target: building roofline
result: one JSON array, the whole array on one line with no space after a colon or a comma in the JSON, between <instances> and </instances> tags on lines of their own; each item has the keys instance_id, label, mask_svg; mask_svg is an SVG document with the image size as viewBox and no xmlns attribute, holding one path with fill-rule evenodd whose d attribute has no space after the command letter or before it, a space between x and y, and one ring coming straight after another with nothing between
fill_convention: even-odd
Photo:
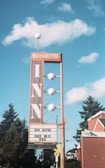
<instances>
[{"instance_id":1,"label":"building roofline","mask_svg":"<svg viewBox=\"0 0 105 168\"><path fill-rule=\"evenodd\" d=\"M101 114L105 114L105 111L99 111L99 112L89 118L88 121L89 121L94 118Z\"/></svg>"},{"instance_id":2,"label":"building roofline","mask_svg":"<svg viewBox=\"0 0 105 168\"><path fill-rule=\"evenodd\" d=\"M101 132L91 131L85 129L84 132L83 130L81 136L84 137L97 137L100 138L98 137L103 138L104 137L105 139L105 132Z\"/></svg>"}]
</instances>

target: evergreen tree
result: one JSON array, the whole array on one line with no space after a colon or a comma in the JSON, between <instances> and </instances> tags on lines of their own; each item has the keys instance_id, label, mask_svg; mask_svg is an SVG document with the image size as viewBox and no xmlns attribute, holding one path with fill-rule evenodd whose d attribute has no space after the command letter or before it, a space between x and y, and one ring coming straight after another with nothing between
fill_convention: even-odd
<instances>
[{"instance_id":1,"label":"evergreen tree","mask_svg":"<svg viewBox=\"0 0 105 168\"><path fill-rule=\"evenodd\" d=\"M54 164L54 153L53 149L44 149L44 167L46 168L50 168L50 166Z\"/></svg>"},{"instance_id":2,"label":"evergreen tree","mask_svg":"<svg viewBox=\"0 0 105 168\"><path fill-rule=\"evenodd\" d=\"M85 130L83 129L88 129L88 124L87 120L92 116L96 114L98 112L102 110L105 110L105 108L97 101L92 97L90 96L84 101L83 102L82 109L84 110L79 112L80 116L83 121L79 124L80 130L79 128L76 132L76 135L74 137L78 143L79 142L80 142L81 131Z\"/></svg>"},{"instance_id":3,"label":"evergreen tree","mask_svg":"<svg viewBox=\"0 0 105 168\"><path fill-rule=\"evenodd\" d=\"M4 112L3 117L3 121L1 123L2 125L6 125L10 126L13 122L18 116L17 112L15 112L14 107L12 104L7 105L9 106L9 109Z\"/></svg>"},{"instance_id":4,"label":"evergreen tree","mask_svg":"<svg viewBox=\"0 0 105 168\"><path fill-rule=\"evenodd\" d=\"M1 122L0 129L0 166L8 168L12 167L15 168L21 168L19 167L26 168L33 168L35 165L35 154L34 150L28 150L28 132L25 123L25 121L21 121L18 117L18 115L14 110L14 108L12 104L10 104L9 107L9 109L4 112L3 117L3 121Z\"/></svg>"},{"instance_id":5,"label":"evergreen tree","mask_svg":"<svg viewBox=\"0 0 105 168\"><path fill-rule=\"evenodd\" d=\"M49 167L55 163L54 152L54 150L52 149L43 149L40 156L39 155L38 163L38 167L41 168L41 167L46 168L51 168Z\"/></svg>"}]
</instances>

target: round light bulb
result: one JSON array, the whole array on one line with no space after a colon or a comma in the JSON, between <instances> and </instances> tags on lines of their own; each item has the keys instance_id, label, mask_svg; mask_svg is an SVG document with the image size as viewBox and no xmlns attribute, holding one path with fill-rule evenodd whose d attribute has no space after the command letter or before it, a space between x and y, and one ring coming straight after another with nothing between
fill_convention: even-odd
<instances>
[{"instance_id":1,"label":"round light bulb","mask_svg":"<svg viewBox=\"0 0 105 168\"><path fill-rule=\"evenodd\" d=\"M49 80L53 80L55 77L54 73L49 73L47 77L48 77Z\"/></svg>"},{"instance_id":2,"label":"round light bulb","mask_svg":"<svg viewBox=\"0 0 105 168\"><path fill-rule=\"evenodd\" d=\"M41 34L40 33L36 33L35 36L36 39L40 39L41 38Z\"/></svg>"},{"instance_id":3,"label":"round light bulb","mask_svg":"<svg viewBox=\"0 0 105 168\"><path fill-rule=\"evenodd\" d=\"M54 88L49 88L47 92L48 92L49 95L52 95L56 92Z\"/></svg>"},{"instance_id":4,"label":"round light bulb","mask_svg":"<svg viewBox=\"0 0 105 168\"><path fill-rule=\"evenodd\" d=\"M47 107L49 111L54 111L56 107L55 106L54 104L49 104L48 107Z\"/></svg>"}]
</instances>

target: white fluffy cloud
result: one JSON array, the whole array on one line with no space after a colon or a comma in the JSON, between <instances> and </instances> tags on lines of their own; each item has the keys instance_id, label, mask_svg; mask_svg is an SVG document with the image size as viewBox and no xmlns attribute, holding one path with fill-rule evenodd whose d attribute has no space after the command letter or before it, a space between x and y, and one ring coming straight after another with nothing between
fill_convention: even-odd
<instances>
[{"instance_id":1,"label":"white fluffy cloud","mask_svg":"<svg viewBox=\"0 0 105 168\"><path fill-rule=\"evenodd\" d=\"M94 82L95 83L87 84L86 86L74 88L68 91L66 95L66 104L72 104L83 101L85 99L89 96L91 96L97 98L104 98L105 96L105 77L99 80Z\"/></svg>"},{"instance_id":2,"label":"white fluffy cloud","mask_svg":"<svg viewBox=\"0 0 105 168\"><path fill-rule=\"evenodd\" d=\"M43 4L47 5L51 4L56 0L43 0L39 3L42 4L43 6Z\"/></svg>"},{"instance_id":3,"label":"white fluffy cloud","mask_svg":"<svg viewBox=\"0 0 105 168\"><path fill-rule=\"evenodd\" d=\"M101 2L100 1L92 0L87 0L88 4L88 9L92 11L93 11L94 15L97 16L103 16L104 14L104 12L102 8L103 8Z\"/></svg>"},{"instance_id":4,"label":"white fluffy cloud","mask_svg":"<svg viewBox=\"0 0 105 168\"><path fill-rule=\"evenodd\" d=\"M7 45L11 44L15 41L20 40L22 40L23 44L31 48L34 48L35 46L35 39L34 37L35 33L40 32L42 37L40 40L40 47L43 48L51 45L52 44L61 44L66 42L66 41L75 39L83 35L89 36L90 35L96 32L95 27L89 27L86 23L79 19L76 19L72 21L68 22L61 21L57 21L52 23L48 23L41 25L36 22L33 18L27 18L25 23L23 24L15 24L12 29L10 33L5 37L3 41L2 40L3 45Z\"/></svg>"},{"instance_id":5,"label":"white fluffy cloud","mask_svg":"<svg viewBox=\"0 0 105 168\"><path fill-rule=\"evenodd\" d=\"M94 62L95 62L99 55L98 53L94 52L91 53L87 56L83 56L77 61L80 63L84 64L85 63L89 63L90 64Z\"/></svg>"},{"instance_id":6,"label":"white fluffy cloud","mask_svg":"<svg viewBox=\"0 0 105 168\"><path fill-rule=\"evenodd\" d=\"M68 3L61 3L59 7L58 6L58 10L66 12L73 12L71 5Z\"/></svg>"}]
</instances>

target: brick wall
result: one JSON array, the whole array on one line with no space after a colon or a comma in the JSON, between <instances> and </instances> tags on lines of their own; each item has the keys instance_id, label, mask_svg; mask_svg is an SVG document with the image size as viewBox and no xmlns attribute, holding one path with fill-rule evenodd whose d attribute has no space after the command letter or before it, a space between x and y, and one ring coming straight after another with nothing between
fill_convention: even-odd
<instances>
[{"instance_id":1,"label":"brick wall","mask_svg":"<svg viewBox=\"0 0 105 168\"><path fill-rule=\"evenodd\" d=\"M81 157L81 162L82 168L105 168L105 137L82 137L81 146L81 152L82 150Z\"/></svg>"}]
</instances>

